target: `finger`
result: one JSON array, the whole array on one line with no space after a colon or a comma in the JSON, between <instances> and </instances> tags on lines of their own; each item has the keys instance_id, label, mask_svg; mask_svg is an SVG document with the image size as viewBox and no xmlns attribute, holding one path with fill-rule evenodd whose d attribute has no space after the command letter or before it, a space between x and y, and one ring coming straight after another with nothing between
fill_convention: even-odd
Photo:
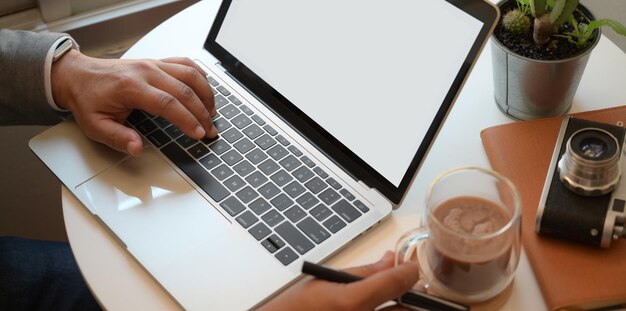
<instances>
[{"instance_id":1,"label":"finger","mask_svg":"<svg viewBox=\"0 0 626 311\"><path fill-rule=\"evenodd\" d=\"M170 89L176 88L167 85L167 82L160 82L160 86L166 86L162 89L152 86L147 86L145 91L141 92L142 97L135 108L139 108L151 114L161 116L168 120L176 126L187 135L193 138L199 139L205 136L207 132L192 113L178 100L176 96L170 93ZM183 84L177 80L168 76L171 83Z\"/></svg>"},{"instance_id":2,"label":"finger","mask_svg":"<svg viewBox=\"0 0 626 311\"><path fill-rule=\"evenodd\" d=\"M348 273L362 277L366 277L373 274L393 267L394 263L395 256L393 252L387 251L379 261L375 263L358 267L349 268L349 269L344 270Z\"/></svg>"},{"instance_id":3,"label":"finger","mask_svg":"<svg viewBox=\"0 0 626 311\"><path fill-rule=\"evenodd\" d=\"M203 68L189 58L185 57L170 57L160 60L163 62L180 64L193 67L195 68L203 74L203 76L207 76L207 72L203 70Z\"/></svg>"},{"instance_id":4,"label":"finger","mask_svg":"<svg viewBox=\"0 0 626 311\"><path fill-rule=\"evenodd\" d=\"M211 112L211 117L215 117L217 113L214 102L214 95L205 77L207 75L196 65L190 60L191 65L187 64L171 63L164 62L158 63L158 67L180 81L191 87L204 106L207 111Z\"/></svg>"},{"instance_id":5,"label":"finger","mask_svg":"<svg viewBox=\"0 0 626 311\"><path fill-rule=\"evenodd\" d=\"M127 153L133 156L137 156L141 153L143 146L142 141L138 133L131 129L111 119L102 119L89 123L93 127L85 130L88 136L94 140L107 145L119 151Z\"/></svg>"},{"instance_id":6,"label":"finger","mask_svg":"<svg viewBox=\"0 0 626 311\"><path fill-rule=\"evenodd\" d=\"M363 309L372 309L387 301L397 298L409 290L419 280L419 272L417 266L412 263L405 263L397 267L378 272L361 281L350 284L346 286L347 295L350 297L361 297L362 301L358 302L358 306L363 307Z\"/></svg>"},{"instance_id":7,"label":"finger","mask_svg":"<svg viewBox=\"0 0 626 311\"><path fill-rule=\"evenodd\" d=\"M192 137L197 138L201 138L206 135L210 137L214 137L217 135L217 131L213 126L211 114L205 107L192 88L188 85L180 81L174 77L163 71L161 77L155 80L151 80L150 84L163 91L173 96L184 107L181 107L191 113L199 125L203 128L205 133L199 137ZM161 115L167 118L163 110L160 115ZM188 126L188 124L178 125L181 126ZM176 124L174 120L167 119L169 120Z\"/></svg>"}]
</instances>

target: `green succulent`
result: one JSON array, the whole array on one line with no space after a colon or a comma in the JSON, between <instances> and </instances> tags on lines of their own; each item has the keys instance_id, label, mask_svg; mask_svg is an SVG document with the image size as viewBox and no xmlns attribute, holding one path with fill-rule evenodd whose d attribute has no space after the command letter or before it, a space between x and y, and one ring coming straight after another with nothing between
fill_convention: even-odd
<instances>
[{"instance_id":1,"label":"green succulent","mask_svg":"<svg viewBox=\"0 0 626 311\"><path fill-rule=\"evenodd\" d=\"M503 18L503 26L513 34L522 34L528 32L530 28L531 24L530 19L522 10L518 9L513 9L505 14Z\"/></svg>"}]
</instances>

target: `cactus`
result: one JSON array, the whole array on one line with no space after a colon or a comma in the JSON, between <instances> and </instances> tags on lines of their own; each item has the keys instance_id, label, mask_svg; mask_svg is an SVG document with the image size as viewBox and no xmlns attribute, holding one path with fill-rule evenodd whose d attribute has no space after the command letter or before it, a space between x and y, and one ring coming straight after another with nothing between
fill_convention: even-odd
<instances>
[{"instance_id":1,"label":"cactus","mask_svg":"<svg viewBox=\"0 0 626 311\"><path fill-rule=\"evenodd\" d=\"M508 12L504 15L502 23L505 28L514 34L522 34L528 32L530 28L530 19L521 9L515 9Z\"/></svg>"},{"instance_id":2,"label":"cactus","mask_svg":"<svg viewBox=\"0 0 626 311\"><path fill-rule=\"evenodd\" d=\"M549 10L547 0L528 0L532 14L535 18L534 23L533 39L538 44L545 44L563 23L567 21L576 9L579 2L578 0L554 0L550 12Z\"/></svg>"}]
</instances>

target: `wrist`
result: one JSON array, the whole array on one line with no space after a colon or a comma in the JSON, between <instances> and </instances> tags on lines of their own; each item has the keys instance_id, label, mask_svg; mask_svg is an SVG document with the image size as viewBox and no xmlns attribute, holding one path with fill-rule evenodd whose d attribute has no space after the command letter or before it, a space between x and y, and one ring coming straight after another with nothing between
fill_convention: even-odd
<instances>
[{"instance_id":1,"label":"wrist","mask_svg":"<svg viewBox=\"0 0 626 311\"><path fill-rule=\"evenodd\" d=\"M72 48L58 57L52 64L51 69L51 88L53 100L54 102L60 109L71 110L72 102L72 81L80 78L75 75L73 68L75 68L78 59L83 55L77 50Z\"/></svg>"}]
</instances>

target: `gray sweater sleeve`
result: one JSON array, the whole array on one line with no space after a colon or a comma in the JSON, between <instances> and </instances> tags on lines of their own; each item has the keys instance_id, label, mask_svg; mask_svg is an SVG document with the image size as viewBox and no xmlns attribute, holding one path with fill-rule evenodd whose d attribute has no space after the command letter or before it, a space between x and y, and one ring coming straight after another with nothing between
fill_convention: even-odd
<instances>
[{"instance_id":1,"label":"gray sweater sleeve","mask_svg":"<svg viewBox=\"0 0 626 311\"><path fill-rule=\"evenodd\" d=\"M23 31L16 31L4 29L0 29L0 125L50 125L63 120L60 116L48 103L45 90L44 69L45 60L48 52L56 40L65 35L60 33L38 33Z\"/></svg>"}]
</instances>

